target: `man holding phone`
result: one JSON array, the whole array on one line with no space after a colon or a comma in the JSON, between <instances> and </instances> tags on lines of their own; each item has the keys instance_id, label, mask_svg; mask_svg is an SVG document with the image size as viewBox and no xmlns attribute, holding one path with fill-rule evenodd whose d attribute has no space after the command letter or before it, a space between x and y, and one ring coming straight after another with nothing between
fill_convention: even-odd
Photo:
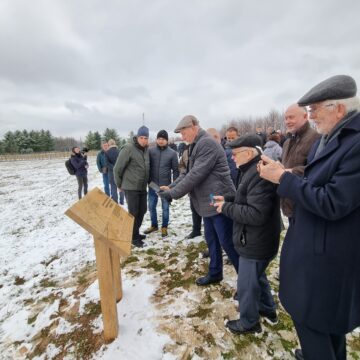
<instances>
[{"instance_id":1,"label":"man holding phone","mask_svg":"<svg viewBox=\"0 0 360 360\"><path fill-rule=\"evenodd\" d=\"M158 222L156 206L157 207L159 186L167 186L179 176L178 158L176 152L168 146L168 134L166 130L160 130L157 135L156 146L149 148L150 166L150 180L148 196L148 200L151 222L151 226L143 232L144 234L148 234L158 230ZM169 213L169 203L170 202L163 198L161 199L162 209L162 224L161 231L162 237L166 237L168 235Z\"/></svg>"}]
</instances>

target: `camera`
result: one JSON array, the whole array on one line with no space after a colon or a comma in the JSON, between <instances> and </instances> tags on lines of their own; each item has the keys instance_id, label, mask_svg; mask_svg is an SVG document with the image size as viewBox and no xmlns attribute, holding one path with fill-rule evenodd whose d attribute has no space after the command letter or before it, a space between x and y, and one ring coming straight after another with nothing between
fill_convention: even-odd
<instances>
[{"instance_id":1,"label":"camera","mask_svg":"<svg viewBox=\"0 0 360 360\"><path fill-rule=\"evenodd\" d=\"M90 151L89 150L87 147L84 147L81 151L82 154L84 154Z\"/></svg>"}]
</instances>

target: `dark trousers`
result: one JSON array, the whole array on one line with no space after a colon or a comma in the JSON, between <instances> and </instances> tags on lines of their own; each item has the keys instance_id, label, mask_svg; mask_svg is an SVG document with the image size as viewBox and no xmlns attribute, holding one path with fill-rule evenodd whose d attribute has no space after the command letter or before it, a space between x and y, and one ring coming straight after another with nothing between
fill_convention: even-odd
<instances>
[{"instance_id":1,"label":"dark trousers","mask_svg":"<svg viewBox=\"0 0 360 360\"><path fill-rule=\"evenodd\" d=\"M82 197L82 189L84 189L84 195L86 195L88 191L88 180L87 175L83 176L76 176L78 184L78 198L81 199Z\"/></svg>"},{"instance_id":2,"label":"dark trousers","mask_svg":"<svg viewBox=\"0 0 360 360\"><path fill-rule=\"evenodd\" d=\"M201 226L202 218L196 211L190 198L190 206L192 214L192 220L193 224L192 231L195 233L201 233Z\"/></svg>"},{"instance_id":3,"label":"dark trousers","mask_svg":"<svg viewBox=\"0 0 360 360\"><path fill-rule=\"evenodd\" d=\"M321 333L311 329L294 321L294 324L300 341L301 347L303 354L305 360L346 360L346 341L345 334L340 335Z\"/></svg>"},{"instance_id":4,"label":"dark trousers","mask_svg":"<svg viewBox=\"0 0 360 360\"><path fill-rule=\"evenodd\" d=\"M130 214L134 216L134 220L133 235L132 240L139 239L139 229L142 223L145 214L147 210L147 192L145 191L129 190L125 190L125 195L128 206L128 210Z\"/></svg>"},{"instance_id":5,"label":"dark trousers","mask_svg":"<svg viewBox=\"0 0 360 360\"><path fill-rule=\"evenodd\" d=\"M237 290L240 314L240 321L244 328L250 328L256 325L259 321L259 311L263 311L268 313L276 311L276 306L272 295L271 290L265 271L270 261L268 260L254 260L245 258L241 256L239 258L239 263L237 285Z\"/></svg>"},{"instance_id":6,"label":"dark trousers","mask_svg":"<svg viewBox=\"0 0 360 360\"><path fill-rule=\"evenodd\" d=\"M209 275L212 277L221 277L223 274L223 263L222 250L223 248L237 272L238 270L239 257L234 247L232 239L232 220L224 215L220 214L209 217L203 217L205 237L208 246L210 259L209 268Z\"/></svg>"}]
</instances>

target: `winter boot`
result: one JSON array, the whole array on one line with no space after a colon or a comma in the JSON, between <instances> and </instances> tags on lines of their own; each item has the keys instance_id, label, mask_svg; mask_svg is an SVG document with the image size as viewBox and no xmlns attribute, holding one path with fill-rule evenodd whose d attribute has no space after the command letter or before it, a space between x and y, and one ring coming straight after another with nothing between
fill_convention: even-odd
<instances>
[{"instance_id":1,"label":"winter boot","mask_svg":"<svg viewBox=\"0 0 360 360\"><path fill-rule=\"evenodd\" d=\"M168 236L168 234L167 227L162 227L161 230L162 237L164 237Z\"/></svg>"},{"instance_id":2,"label":"winter boot","mask_svg":"<svg viewBox=\"0 0 360 360\"><path fill-rule=\"evenodd\" d=\"M149 234L158 230L158 227L152 226L150 227L144 231L144 234Z\"/></svg>"}]
</instances>

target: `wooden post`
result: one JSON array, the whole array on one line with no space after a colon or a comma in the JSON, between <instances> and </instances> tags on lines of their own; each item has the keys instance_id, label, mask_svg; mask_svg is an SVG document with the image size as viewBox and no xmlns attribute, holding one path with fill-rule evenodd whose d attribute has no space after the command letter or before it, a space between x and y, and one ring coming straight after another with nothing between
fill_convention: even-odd
<instances>
[{"instance_id":1,"label":"wooden post","mask_svg":"<svg viewBox=\"0 0 360 360\"><path fill-rule=\"evenodd\" d=\"M64 213L93 235L95 248L96 261L104 328L104 337L106 342L109 342L117 337L118 333L118 328L117 307L116 302L121 300L122 296L121 270L120 267L120 256L129 256L131 253L131 243L134 219L129 213L112 200L104 193L96 187Z\"/></svg>"},{"instance_id":2,"label":"wooden post","mask_svg":"<svg viewBox=\"0 0 360 360\"><path fill-rule=\"evenodd\" d=\"M106 342L111 341L117 337L118 333L118 322L115 289L113 282L112 260L109 247L100 240L94 237L96 261L100 295L102 313L103 317L104 331L104 338Z\"/></svg>"},{"instance_id":3,"label":"wooden post","mask_svg":"<svg viewBox=\"0 0 360 360\"><path fill-rule=\"evenodd\" d=\"M119 254L112 249L110 249L110 251L112 263L113 285L114 283L115 292L116 302L119 302L122 298L122 282L121 275L120 258Z\"/></svg>"}]
</instances>

